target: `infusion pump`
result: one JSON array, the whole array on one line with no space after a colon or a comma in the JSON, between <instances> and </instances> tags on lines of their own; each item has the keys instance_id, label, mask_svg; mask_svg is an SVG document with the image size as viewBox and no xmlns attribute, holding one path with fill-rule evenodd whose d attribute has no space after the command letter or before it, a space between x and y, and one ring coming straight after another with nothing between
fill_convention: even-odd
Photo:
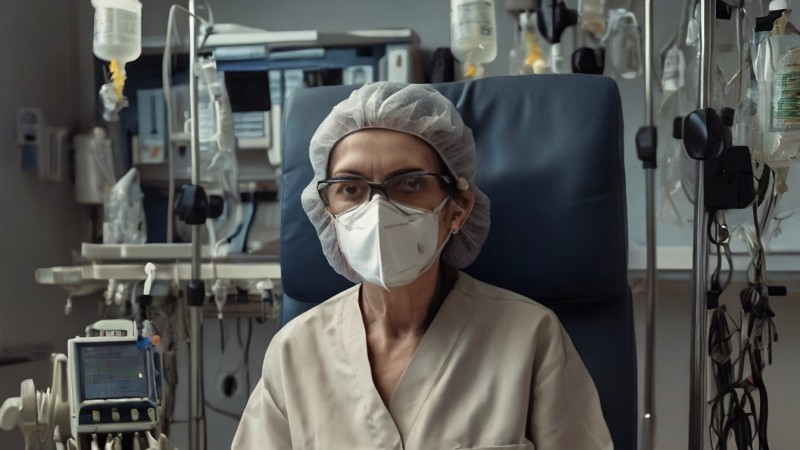
<instances>
[{"instance_id":1,"label":"infusion pump","mask_svg":"<svg viewBox=\"0 0 800 450\"><path fill-rule=\"evenodd\" d=\"M135 322L121 320L98 322L87 328L87 337L76 337L68 341L68 366L70 421L72 435L80 442L80 436L108 433L127 433L154 430L159 422L160 373L161 367L160 357L148 340L139 337Z\"/></svg>"},{"instance_id":2,"label":"infusion pump","mask_svg":"<svg viewBox=\"0 0 800 450\"><path fill-rule=\"evenodd\" d=\"M162 363L160 353L155 350L149 338L140 336L135 322L127 320L102 320L87 327L85 336L68 340L68 357L62 354L53 354L51 358L53 369L52 386L45 391L37 391L32 378L21 382L20 397L7 398L0 407L0 430L19 428L25 437L25 450L84 450L104 448L114 450L132 449L167 450L174 449L166 435L161 434L160 411Z\"/></svg>"}]
</instances>

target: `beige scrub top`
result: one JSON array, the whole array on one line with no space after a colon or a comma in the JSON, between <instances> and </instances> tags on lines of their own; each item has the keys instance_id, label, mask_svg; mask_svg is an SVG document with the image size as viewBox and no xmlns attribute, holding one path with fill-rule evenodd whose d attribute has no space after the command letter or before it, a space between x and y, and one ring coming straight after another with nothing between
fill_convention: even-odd
<instances>
[{"instance_id":1,"label":"beige scrub top","mask_svg":"<svg viewBox=\"0 0 800 450\"><path fill-rule=\"evenodd\" d=\"M294 449L419 449L588 450L613 448L594 384L567 335L552 311L522 296L478 281L463 272L420 342L388 405L384 404L373 382L358 299L359 285L345 291L293 320L277 333L266 352L262 377L250 398L232 444L235 450Z\"/></svg>"}]
</instances>

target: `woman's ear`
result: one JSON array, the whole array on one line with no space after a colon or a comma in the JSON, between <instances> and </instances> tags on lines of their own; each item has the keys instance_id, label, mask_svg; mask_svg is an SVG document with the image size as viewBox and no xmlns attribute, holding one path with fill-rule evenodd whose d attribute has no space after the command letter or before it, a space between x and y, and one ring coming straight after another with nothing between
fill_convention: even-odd
<instances>
[{"instance_id":1,"label":"woman's ear","mask_svg":"<svg viewBox=\"0 0 800 450\"><path fill-rule=\"evenodd\" d=\"M466 221L470 214L474 206L475 200L475 196L473 192L469 191L459 191L451 197L450 208L448 208L448 215L447 217L450 231L453 235L458 232Z\"/></svg>"}]
</instances>

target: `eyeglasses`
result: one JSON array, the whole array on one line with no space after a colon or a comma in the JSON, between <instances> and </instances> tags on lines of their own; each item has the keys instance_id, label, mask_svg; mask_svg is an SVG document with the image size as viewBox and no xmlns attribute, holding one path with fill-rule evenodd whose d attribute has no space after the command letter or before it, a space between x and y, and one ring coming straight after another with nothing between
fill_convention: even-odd
<instances>
[{"instance_id":1,"label":"eyeglasses","mask_svg":"<svg viewBox=\"0 0 800 450\"><path fill-rule=\"evenodd\" d=\"M454 184L454 180L449 176L428 172L413 172L392 177L381 183L372 183L361 177L355 176L338 177L319 181L316 186L321 198L332 214L338 214L368 201L372 196L374 191L380 191L389 201L415 207L424 207L429 204L433 195L442 192L443 187Z\"/></svg>"}]
</instances>

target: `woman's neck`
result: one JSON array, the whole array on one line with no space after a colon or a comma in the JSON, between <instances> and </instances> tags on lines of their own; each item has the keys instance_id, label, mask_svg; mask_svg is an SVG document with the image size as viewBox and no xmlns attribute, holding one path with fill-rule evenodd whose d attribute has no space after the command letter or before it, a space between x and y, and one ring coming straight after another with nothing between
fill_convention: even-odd
<instances>
[{"instance_id":1,"label":"woman's neck","mask_svg":"<svg viewBox=\"0 0 800 450\"><path fill-rule=\"evenodd\" d=\"M432 321L444 298L452 287L456 275L455 270L435 264L429 269L412 282L406 285L387 290L380 286L365 283L361 289L360 304L365 327L368 331L379 329L390 336L400 336L410 334L423 334Z\"/></svg>"}]
</instances>

